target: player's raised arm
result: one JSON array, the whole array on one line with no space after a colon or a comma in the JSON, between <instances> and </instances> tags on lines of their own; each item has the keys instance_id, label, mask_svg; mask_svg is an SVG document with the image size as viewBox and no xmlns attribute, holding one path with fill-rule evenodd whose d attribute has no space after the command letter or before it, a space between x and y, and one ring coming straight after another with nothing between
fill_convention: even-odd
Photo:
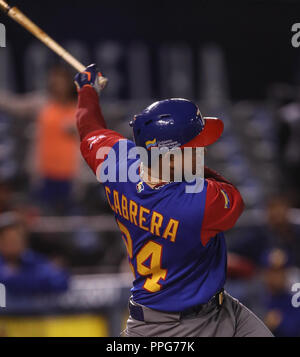
<instances>
[{"instance_id":1,"label":"player's raised arm","mask_svg":"<svg viewBox=\"0 0 300 357\"><path fill-rule=\"evenodd\" d=\"M76 114L77 124L81 142L81 152L84 158L93 171L96 172L97 167L101 162L96 157L96 153L100 147L111 147L121 139L125 139L123 136L107 128L99 103L99 95L104 88L99 84L98 77L102 75L97 70L96 65L93 64L86 68L85 72L79 73L75 76L75 82L78 92L78 105Z\"/></svg>"},{"instance_id":2,"label":"player's raised arm","mask_svg":"<svg viewBox=\"0 0 300 357\"><path fill-rule=\"evenodd\" d=\"M235 224L242 213L244 208L244 203L240 193L236 187L218 173L206 167L205 170L205 177L207 181L207 191L205 209L204 217L202 225L201 236L202 243L206 245L211 238L215 237L216 234L231 229Z\"/></svg>"}]
</instances>

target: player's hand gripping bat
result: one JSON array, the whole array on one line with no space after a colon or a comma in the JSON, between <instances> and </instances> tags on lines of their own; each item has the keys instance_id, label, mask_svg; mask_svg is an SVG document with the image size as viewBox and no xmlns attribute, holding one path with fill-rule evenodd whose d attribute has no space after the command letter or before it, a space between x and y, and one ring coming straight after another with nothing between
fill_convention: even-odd
<instances>
[{"instance_id":1,"label":"player's hand gripping bat","mask_svg":"<svg viewBox=\"0 0 300 357\"><path fill-rule=\"evenodd\" d=\"M68 63L79 72L84 72L86 67L75 58L66 50L55 41L25 15L16 7L10 7L4 0L0 0L0 10L1 10L27 30L33 35L37 38L58 55L64 59ZM108 82L107 78L106 78L101 75L98 77L99 85L102 89L106 86Z\"/></svg>"}]
</instances>

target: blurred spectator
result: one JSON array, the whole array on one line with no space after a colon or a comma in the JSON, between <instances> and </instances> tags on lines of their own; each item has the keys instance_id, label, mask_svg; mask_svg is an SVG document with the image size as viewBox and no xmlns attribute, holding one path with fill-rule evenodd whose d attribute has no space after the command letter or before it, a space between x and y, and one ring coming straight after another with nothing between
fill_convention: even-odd
<instances>
[{"instance_id":1,"label":"blurred spectator","mask_svg":"<svg viewBox=\"0 0 300 357\"><path fill-rule=\"evenodd\" d=\"M300 188L299 184L300 178L300 143L299 139L300 135L300 97L298 93L298 99L291 103L284 106L278 111L279 119L279 164L282 170L282 185L287 188L293 193L297 206L300 207Z\"/></svg>"},{"instance_id":2,"label":"blurred spectator","mask_svg":"<svg viewBox=\"0 0 300 357\"><path fill-rule=\"evenodd\" d=\"M266 224L260 226L253 226L242 232L242 236L231 247L232 251L246 257L257 264L259 264L261 259L262 253L268 249L277 247L286 250L292 258L296 266L300 267L300 227L290 223L289 218L290 200L285 196L274 196L268 201L265 213Z\"/></svg>"},{"instance_id":3,"label":"blurred spectator","mask_svg":"<svg viewBox=\"0 0 300 357\"><path fill-rule=\"evenodd\" d=\"M266 252L262 260L263 267L263 279L265 287L264 303L266 311L264 321L276 337L300 337L300 309L294 308L291 301L292 299L292 295L290 291L290 288L287 283L289 281L288 276L288 270L291 263L287 253L285 251L278 249L273 249L273 250Z\"/></svg>"},{"instance_id":4,"label":"blurred spectator","mask_svg":"<svg viewBox=\"0 0 300 357\"><path fill-rule=\"evenodd\" d=\"M284 196L277 196L279 197L274 197L268 202L267 211L267 226L263 230L263 239L265 239L269 247L278 247L283 249L288 252L291 257L296 265L300 268L300 226L291 224L289 220L289 216L290 202L288 198Z\"/></svg>"},{"instance_id":5,"label":"blurred spectator","mask_svg":"<svg viewBox=\"0 0 300 357\"><path fill-rule=\"evenodd\" d=\"M0 282L5 285L8 293L13 294L25 294L58 293L67 290L69 277L66 271L53 265L43 257L27 248L26 233L22 224L18 216L15 213L9 212L4 214L0 215Z\"/></svg>"},{"instance_id":6,"label":"blurred spectator","mask_svg":"<svg viewBox=\"0 0 300 357\"><path fill-rule=\"evenodd\" d=\"M1 177L0 179L0 214L11 210L12 198L13 194L12 185L10 181L5 180L1 180Z\"/></svg>"},{"instance_id":7,"label":"blurred spectator","mask_svg":"<svg viewBox=\"0 0 300 357\"><path fill-rule=\"evenodd\" d=\"M228 254L227 269L227 273L229 278L234 279L238 278L243 279L251 279L255 274L256 273L255 266L252 261L244 257L234 253L230 252Z\"/></svg>"},{"instance_id":8,"label":"blurred spectator","mask_svg":"<svg viewBox=\"0 0 300 357\"><path fill-rule=\"evenodd\" d=\"M35 147L35 159L36 173L40 180L40 186L37 194L39 202L44 206L46 212L62 214L68 211L71 206L71 197L72 185L78 169L79 155L77 136L75 125L76 92L71 73L64 66L58 65L49 70L47 86L48 93L45 95L41 93L37 94L17 95L0 92L0 109L18 117L37 118L37 127Z\"/></svg>"}]
</instances>

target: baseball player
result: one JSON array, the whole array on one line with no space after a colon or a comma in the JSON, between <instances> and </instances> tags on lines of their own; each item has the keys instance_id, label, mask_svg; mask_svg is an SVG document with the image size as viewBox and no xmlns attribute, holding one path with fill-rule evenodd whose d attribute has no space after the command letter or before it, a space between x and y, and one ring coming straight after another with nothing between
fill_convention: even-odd
<instances>
[{"instance_id":1,"label":"baseball player","mask_svg":"<svg viewBox=\"0 0 300 357\"><path fill-rule=\"evenodd\" d=\"M215 118L203 118L197 106L188 100L173 99L156 102L134 118L130 124L133 129L135 143L126 139L121 135L107 128L99 103L99 95L102 89L98 84L98 73L95 65L90 65L85 71L76 75L75 82L79 92L77 115L77 124L81 140L81 152L88 165L99 178L108 167L105 163L109 158L112 150L114 154L116 179L103 182L107 200L113 212L127 250L129 263L134 276L132 295L129 302L130 317L123 335L131 337L145 336L152 337L260 337L272 337L271 331L250 311L238 301L224 291L227 259L226 244L223 232L233 227L243 210L244 204L239 191L227 180L212 170L205 167L205 177L203 189L198 192L187 193L186 187L189 183L185 181L179 182L175 181L151 180L151 169L149 161L131 157L128 152L136 146L143 147L150 153L152 148L167 143L169 149L173 147L204 147L213 143L221 136L223 129L222 121ZM135 166L139 173L138 183L120 179L129 166ZM174 162L170 162L170 169L176 169ZM121 144L127 148L125 154L121 149ZM145 177L145 171L150 172L149 178Z\"/></svg>"}]
</instances>

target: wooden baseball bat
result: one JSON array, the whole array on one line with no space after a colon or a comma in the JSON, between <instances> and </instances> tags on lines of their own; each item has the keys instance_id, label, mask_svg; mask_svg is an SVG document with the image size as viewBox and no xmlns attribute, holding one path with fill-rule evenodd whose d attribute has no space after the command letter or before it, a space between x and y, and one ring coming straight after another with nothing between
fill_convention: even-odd
<instances>
[{"instance_id":1,"label":"wooden baseball bat","mask_svg":"<svg viewBox=\"0 0 300 357\"><path fill-rule=\"evenodd\" d=\"M0 0L0 10L1 10L27 30L63 59L79 72L83 72L86 67L75 58L65 49L55 41L49 36L16 7L10 7L4 0ZM99 82L101 87L103 88L107 85L108 81L105 77L99 75Z\"/></svg>"}]
</instances>

